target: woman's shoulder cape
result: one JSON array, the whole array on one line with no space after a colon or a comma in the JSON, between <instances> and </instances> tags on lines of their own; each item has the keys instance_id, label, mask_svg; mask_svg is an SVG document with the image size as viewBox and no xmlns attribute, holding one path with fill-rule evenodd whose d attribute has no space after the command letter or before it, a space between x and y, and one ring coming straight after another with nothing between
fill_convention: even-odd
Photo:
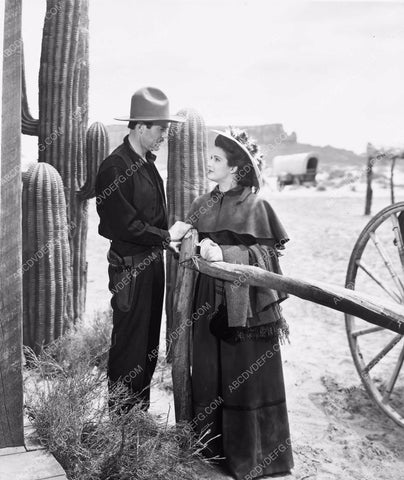
<instances>
[{"instance_id":1,"label":"woman's shoulder cape","mask_svg":"<svg viewBox=\"0 0 404 480\"><path fill-rule=\"evenodd\" d=\"M229 191L223 194L216 188L211 192L205 194L195 199L191 206L189 213L186 220L194 226L199 232L210 233L227 230L239 234L247 234L260 239L273 239L277 245L277 248L281 248L289 239L287 234L282 224L269 202L261 196L253 193L250 187L245 187L241 190Z\"/></svg>"}]
</instances>

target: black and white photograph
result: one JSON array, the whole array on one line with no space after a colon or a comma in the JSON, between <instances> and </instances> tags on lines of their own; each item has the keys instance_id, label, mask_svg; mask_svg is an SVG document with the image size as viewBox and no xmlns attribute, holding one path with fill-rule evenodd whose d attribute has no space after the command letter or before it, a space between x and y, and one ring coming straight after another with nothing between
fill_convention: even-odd
<instances>
[{"instance_id":1,"label":"black and white photograph","mask_svg":"<svg viewBox=\"0 0 404 480\"><path fill-rule=\"evenodd\" d=\"M0 30L3 54L0 73L0 480L245 480L278 478L288 480L404 480L404 1L129 0L0 0Z\"/></svg>"}]
</instances>

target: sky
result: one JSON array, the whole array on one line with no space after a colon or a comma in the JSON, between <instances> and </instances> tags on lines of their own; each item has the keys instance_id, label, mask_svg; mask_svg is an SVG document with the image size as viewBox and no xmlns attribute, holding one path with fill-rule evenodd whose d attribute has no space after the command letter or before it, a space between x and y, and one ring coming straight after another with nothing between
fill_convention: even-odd
<instances>
[{"instance_id":1,"label":"sky","mask_svg":"<svg viewBox=\"0 0 404 480\"><path fill-rule=\"evenodd\" d=\"M288 2L257 0L90 0L90 122L117 123L113 118L129 114L131 96L138 88L148 85L159 87L168 95L173 113L184 107L195 107L202 115L208 125L246 125L282 123L287 133L295 131L299 142L347 148L358 153L364 152L369 141L377 145L404 145L404 2ZM23 29L29 101L32 113L37 111L39 57L43 22L46 6L45 0L23 0Z\"/></svg>"}]
</instances>

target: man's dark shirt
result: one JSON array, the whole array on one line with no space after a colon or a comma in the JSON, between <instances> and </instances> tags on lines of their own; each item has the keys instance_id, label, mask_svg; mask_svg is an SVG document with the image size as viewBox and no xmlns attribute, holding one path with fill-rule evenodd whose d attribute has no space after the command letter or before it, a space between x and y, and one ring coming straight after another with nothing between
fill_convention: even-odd
<instances>
[{"instance_id":1,"label":"man's dark shirt","mask_svg":"<svg viewBox=\"0 0 404 480\"><path fill-rule=\"evenodd\" d=\"M153 246L161 246L166 247L170 239L167 222L167 212L163 181L154 164L155 157L151 152L147 152L146 163L130 146L128 136L126 136L123 143L112 152L101 164L96 178L96 195L97 211L100 217L99 234L113 241L110 247L122 256L133 255L147 250Z\"/></svg>"}]
</instances>

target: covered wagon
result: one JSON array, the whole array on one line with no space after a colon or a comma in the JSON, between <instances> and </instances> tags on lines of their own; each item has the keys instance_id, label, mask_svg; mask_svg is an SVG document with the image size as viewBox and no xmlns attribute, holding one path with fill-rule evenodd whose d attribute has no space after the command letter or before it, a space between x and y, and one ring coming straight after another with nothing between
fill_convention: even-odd
<instances>
[{"instance_id":1,"label":"covered wagon","mask_svg":"<svg viewBox=\"0 0 404 480\"><path fill-rule=\"evenodd\" d=\"M273 157L272 173L277 177L277 182L279 190L283 189L284 186L293 184L300 185L316 185L316 180L315 180L319 158L318 154L311 152L304 153L300 153L287 155L280 155Z\"/></svg>"}]
</instances>

